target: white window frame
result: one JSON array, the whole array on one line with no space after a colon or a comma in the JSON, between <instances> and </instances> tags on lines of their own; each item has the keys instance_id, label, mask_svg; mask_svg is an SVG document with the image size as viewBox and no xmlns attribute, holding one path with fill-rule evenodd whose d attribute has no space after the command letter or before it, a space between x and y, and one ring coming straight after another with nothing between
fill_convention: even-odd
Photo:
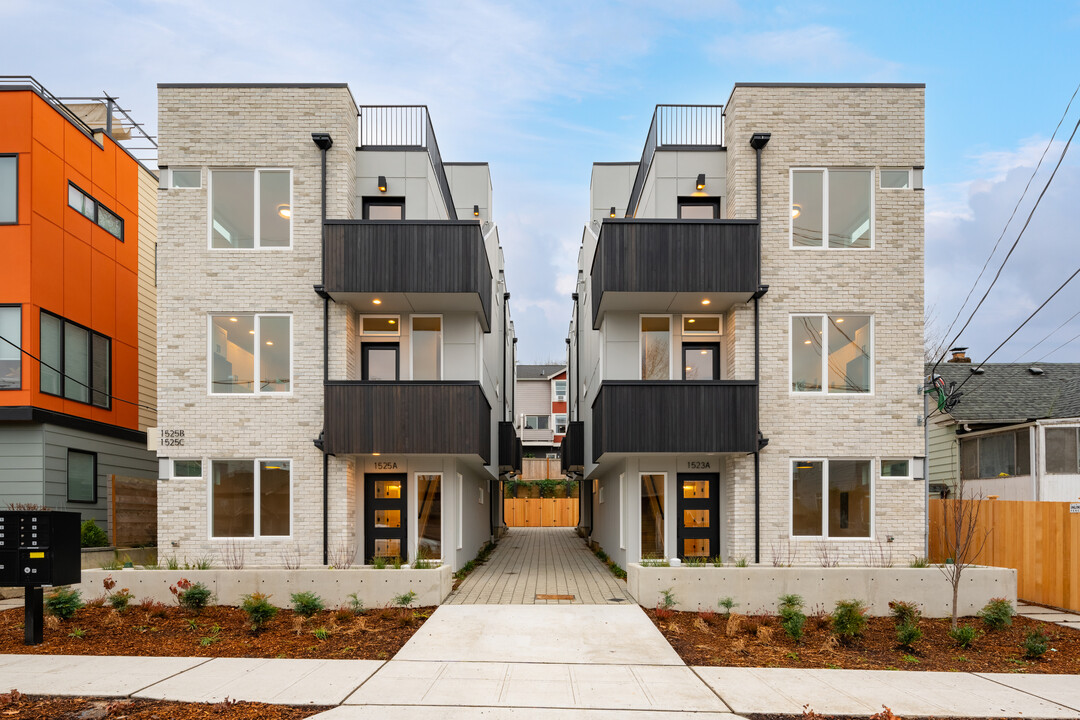
<instances>
[{"instance_id":1,"label":"white window frame","mask_svg":"<svg viewBox=\"0 0 1080 720\"><path fill-rule=\"evenodd\" d=\"M642 319L656 317L663 317L668 319L669 331L669 373L668 380L675 379L674 372L674 330L673 325L674 323L672 314L639 314L638 327L638 347L636 361L639 372L639 380L644 380L642 364L643 331L641 327Z\"/></svg>"},{"instance_id":2,"label":"white window frame","mask_svg":"<svg viewBox=\"0 0 1080 720\"><path fill-rule=\"evenodd\" d=\"M255 251L283 251L292 250L294 242L295 210L293 169L285 167L239 167L222 166L208 168L206 185L207 193L207 248L212 251L250 252ZM254 246L250 248L214 248L213 243L213 172L218 171L250 171L254 172L253 206L254 218ZM261 241L260 200L261 172L289 172L289 204L291 215L289 221L289 244L285 246L262 246Z\"/></svg>"},{"instance_id":3,"label":"white window frame","mask_svg":"<svg viewBox=\"0 0 1080 720\"><path fill-rule=\"evenodd\" d=\"M655 472L639 471L636 492L638 510L640 514L642 495L642 477L646 475L658 475L664 477L661 486L663 493L663 526L662 530L663 544L662 556L667 559L674 538L669 537L669 530L670 519L674 517L668 505L669 495L668 483L669 477L669 472ZM637 525L638 531L637 535L638 555L639 561L645 558L642 549L642 538L641 517L639 513Z\"/></svg>"},{"instance_id":4,"label":"white window frame","mask_svg":"<svg viewBox=\"0 0 1080 720\"><path fill-rule=\"evenodd\" d=\"M358 323L359 335L375 338L401 337L401 320L400 315L390 314L360 314ZM364 318L377 319L395 319L396 332L371 331L365 333L364 328Z\"/></svg>"},{"instance_id":5,"label":"white window frame","mask_svg":"<svg viewBox=\"0 0 1080 720\"><path fill-rule=\"evenodd\" d=\"M201 479L205 477L205 470L206 460L198 457L182 457L178 458L169 458L169 473L170 479L179 480L188 480ZM196 476L185 475L181 475L176 472L176 462L200 462L200 474Z\"/></svg>"},{"instance_id":6,"label":"white window frame","mask_svg":"<svg viewBox=\"0 0 1080 720\"><path fill-rule=\"evenodd\" d=\"M793 542L808 541L812 542L825 541L844 543L863 543L876 537L876 496L877 474L873 469L876 464L880 470L880 463L873 458L840 456L831 458L823 457L812 457L790 456L787 461L789 473L787 500L787 513L789 517L789 540ZM829 499L828 491L829 483L830 461L866 461L871 463L870 482L870 507L869 512L870 520L869 535L854 537L832 537L828 533L829 510L828 505ZM821 515L822 523L820 535L794 535L794 528L794 463L797 461L822 463L822 500Z\"/></svg>"},{"instance_id":7,"label":"white window frame","mask_svg":"<svg viewBox=\"0 0 1080 720\"><path fill-rule=\"evenodd\" d=\"M277 540L292 540L295 527L294 517L295 511L295 463L291 458L277 457L257 457L249 461L253 463L254 477L253 496L254 512L252 537L226 536L213 536L213 462L248 462L248 458L211 458L203 459L204 467L203 477L206 481L207 501L207 539L211 541L220 541L225 540L246 542L270 539ZM261 535L261 509L260 505L261 487L261 474L260 465L264 462L287 462L289 466L289 535Z\"/></svg>"},{"instance_id":8,"label":"white window frame","mask_svg":"<svg viewBox=\"0 0 1080 720\"><path fill-rule=\"evenodd\" d=\"M901 191L913 189L913 168L887 167L878 168L878 189L885 191ZM881 184L884 172L906 172L908 178L906 187L899 188L891 187L886 187Z\"/></svg>"},{"instance_id":9,"label":"white window frame","mask_svg":"<svg viewBox=\"0 0 1080 720\"><path fill-rule=\"evenodd\" d=\"M420 515L419 476L438 476L440 487L439 499L440 507L440 558L429 558L429 560L437 560L442 564L446 556L446 541L447 535L445 518L447 518L446 507L446 486L445 482L446 474L442 471L425 471L421 470L412 472L412 489L409 494L413 497L413 506L417 514L414 520L412 534L415 544L413 553L414 557L418 556L420 545L420 528L419 523Z\"/></svg>"},{"instance_id":10,"label":"white window frame","mask_svg":"<svg viewBox=\"0 0 1080 720\"><path fill-rule=\"evenodd\" d=\"M444 339L445 323L441 314L418 314L410 316L409 337L409 361L410 379L415 379L416 374L414 364L413 352L415 332L414 327L414 321L417 319L424 319L437 318L440 320L439 343L439 372L438 381L442 381L444 377ZM496 397L499 392L498 384L498 380L496 380ZM401 322L399 318L397 324L400 337L400 326ZM382 335L386 338L390 335Z\"/></svg>"},{"instance_id":11,"label":"white window frame","mask_svg":"<svg viewBox=\"0 0 1080 720\"><path fill-rule=\"evenodd\" d=\"M890 456L884 456L878 460L878 475L881 479L896 480L912 480L914 477L913 473L914 469L914 458ZM908 462L908 471L907 475L900 476L896 475L885 476L883 473L883 464L886 462L902 462L900 461Z\"/></svg>"},{"instance_id":12,"label":"white window frame","mask_svg":"<svg viewBox=\"0 0 1080 720\"><path fill-rule=\"evenodd\" d=\"M567 402L569 391L569 386L568 379L563 378L561 379L554 379L551 381L552 395L552 402ZM566 388L561 398L556 389L559 382L565 383Z\"/></svg>"},{"instance_id":13,"label":"white window frame","mask_svg":"<svg viewBox=\"0 0 1080 720\"><path fill-rule=\"evenodd\" d=\"M626 515L627 511L626 502L626 490L625 473L620 473L618 477L619 487L619 548L625 550L626 546Z\"/></svg>"},{"instance_id":14,"label":"white window frame","mask_svg":"<svg viewBox=\"0 0 1080 720\"><path fill-rule=\"evenodd\" d=\"M565 435L568 430L569 418L567 412L563 412L559 413L553 413L551 425L551 429L554 435ZM558 418L564 418L562 425L566 426L562 432L559 432L558 428L559 422Z\"/></svg>"},{"instance_id":15,"label":"white window frame","mask_svg":"<svg viewBox=\"0 0 1080 720\"><path fill-rule=\"evenodd\" d=\"M464 512L463 508L464 498L464 486L462 473L456 473L457 483L457 501L458 507L455 515L455 519L457 527L457 534L456 549L461 550L463 546L463 524Z\"/></svg>"},{"instance_id":16,"label":"white window frame","mask_svg":"<svg viewBox=\"0 0 1080 720\"><path fill-rule=\"evenodd\" d=\"M875 341L876 334L875 315L868 312L853 311L849 312L803 313L790 313L788 323L789 348L788 363L789 370L788 389L789 396L800 397L841 397L846 398L871 397L875 395L875 366L876 362ZM869 347L870 354L869 391L864 393L832 393L828 391L828 337L830 316L855 316L868 316L870 332ZM794 342L793 323L795 319L801 317L815 317L821 319L824 333L822 337L822 389L817 391L793 391L793 358Z\"/></svg>"},{"instance_id":17,"label":"white window frame","mask_svg":"<svg viewBox=\"0 0 1080 720\"><path fill-rule=\"evenodd\" d=\"M874 250L876 243L876 203L874 175L874 167L854 167L838 166L833 168L823 167L789 167L789 191L788 210L789 228L789 248L798 251L864 251ZM868 247L829 248L829 198L830 186L829 171L864 171L870 173L870 216L869 220L870 230L870 242ZM799 172L818 172L823 172L822 207L822 245L818 247L802 245L796 245L794 241L794 219L791 215L790 210L794 203L794 173Z\"/></svg>"},{"instance_id":18,"label":"white window frame","mask_svg":"<svg viewBox=\"0 0 1080 720\"><path fill-rule=\"evenodd\" d=\"M680 318L681 335L695 337L715 337L722 336L724 327L723 316L719 314L683 314ZM688 330L685 328L686 320L693 319L699 319L701 318L717 318L719 323L717 331L708 331Z\"/></svg>"},{"instance_id":19,"label":"white window frame","mask_svg":"<svg viewBox=\"0 0 1080 720\"><path fill-rule=\"evenodd\" d=\"M168 189L186 190L199 190L203 188L202 167L178 167L176 168L169 168L168 183ZM199 184L195 186L177 186L174 182L174 173L178 171L185 172L199 172Z\"/></svg>"},{"instance_id":20,"label":"white window frame","mask_svg":"<svg viewBox=\"0 0 1080 720\"><path fill-rule=\"evenodd\" d=\"M295 326L292 313L268 312L242 312L217 312L209 313L207 319L207 343L206 350L207 394L214 397L245 398L265 396L270 397L291 397L295 388ZM254 371L255 379L252 393L222 393L213 391L213 361L214 317L238 317L240 316L250 316L254 318ZM259 386L259 381L262 342L261 337L261 326L258 320L262 317L289 317L289 390L285 392L275 391L263 391Z\"/></svg>"},{"instance_id":21,"label":"white window frame","mask_svg":"<svg viewBox=\"0 0 1080 720\"><path fill-rule=\"evenodd\" d=\"M552 418L550 414L536 413L527 413L523 415L523 424L522 426L523 430L534 431L552 431L553 429ZM529 428L527 422L527 417L547 417L548 421L548 428Z\"/></svg>"}]
</instances>

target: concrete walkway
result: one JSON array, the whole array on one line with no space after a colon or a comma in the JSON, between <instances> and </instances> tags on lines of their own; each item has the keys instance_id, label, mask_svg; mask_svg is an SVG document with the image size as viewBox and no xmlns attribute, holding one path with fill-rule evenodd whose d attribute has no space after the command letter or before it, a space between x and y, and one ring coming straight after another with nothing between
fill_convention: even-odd
<instances>
[{"instance_id":1,"label":"concrete walkway","mask_svg":"<svg viewBox=\"0 0 1080 720\"><path fill-rule=\"evenodd\" d=\"M1045 622L1058 624L1062 626L1080 630L1080 614L1076 613L1048 608L1019 601L1016 606L1016 611L1018 615Z\"/></svg>"},{"instance_id":2,"label":"concrete walkway","mask_svg":"<svg viewBox=\"0 0 1080 720\"><path fill-rule=\"evenodd\" d=\"M626 591L625 583L615 578L608 568L595 557L573 528L511 528L486 563L475 570L447 600L446 604L630 604L634 602Z\"/></svg>"}]
</instances>

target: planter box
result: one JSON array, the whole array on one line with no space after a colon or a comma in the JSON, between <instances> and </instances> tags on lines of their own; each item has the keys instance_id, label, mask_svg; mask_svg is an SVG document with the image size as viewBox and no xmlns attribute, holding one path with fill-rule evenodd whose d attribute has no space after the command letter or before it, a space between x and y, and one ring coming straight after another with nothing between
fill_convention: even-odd
<instances>
[{"instance_id":1,"label":"planter box","mask_svg":"<svg viewBox=\"0 0 1080 720\"><path fill-rule=\"evenodd\" d=\"M395 596L414 591L417 597L413 604L419 606L439 605L452 590L453 578L451 568L445 565L432 569L382 569L359 568L346 570L257 568L237 570L83 570L81 583L77 587L85 600L104 595L102 580L110 574L117 583L117 588L128 587L137 602L147 598L171 604L176 602L168 588L182 578L205 584L215 595L214 604L237 606L242 602L242 595L261 592L272 596L271 602L278 607L290 607L290 594L309 590L321 597L328 608L346 604L351 593L356 593L368 608L389 605Z\"/></svg>"},{"instance_id":2,"label":"planter box","mask_svg":"<svg viewBox=\"0 0 1080 720\"><path fill-rule=\"evenodd\" d=\"M820 608L831 612L838 600L858 599L867 605L871 616L889 615L888 601L899 600L918 603L926 617L951 617L952 587L938 568L836 568L708 567L702 568L643 567L635 562L627 566L627 590L641 606L652 607L659 602L662 590L671 589L677 601L676 610L718 610L717 602L720 598L731 597L738 603L737 613L776 612L778 597L784 594L802 595L807 613ZM1004 597L1015 605L1017 599L1016 570L992 567L969 567L963 571L958 601L960 616L973 615L992 598Z\"/></svg>"}]
</instances>

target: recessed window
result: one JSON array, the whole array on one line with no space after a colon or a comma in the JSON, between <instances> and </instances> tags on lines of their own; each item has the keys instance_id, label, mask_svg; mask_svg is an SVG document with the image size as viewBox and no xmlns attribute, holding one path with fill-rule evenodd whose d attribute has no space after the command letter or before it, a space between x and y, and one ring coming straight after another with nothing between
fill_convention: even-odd
<instances>
[{"instance_id":1,"label":"recessed window","mask_svg":"<svg viewBox=\"0 0 1080 720\"><path fill-rule=\"evenodd\" d=\"M974 438L962 438L960 444L961 476L965 479L989 479L1013 476L1030 476L1030 436L1027 427L1019 430L985 435ZM1050 441L1048 436L1047 440L1048 446Z\"/></svg>"},{"instance_id":2,"label":"recessed window","mask_svg":"<svg viewBox=\"0 0 1080 720\"><path fill-rule=\"evenodd\" d=\"M678 207L678 219L717 219L721 217L719 197L679 197L677 201Z\"/></svg>"},{"instance_id":3,"label":"recessed window","mask_svg":"<svg viewBox=\"0 0 1080 720\"><path fill-rule=\"evenodd\" d=\"M214 460L211 464L211 536L216 538L269 537L288 537L291 532L291 462L287 460Z\"/></svg>"},{"instance_id":4,"label":"recessed window","mask_svg":"<svg viewBox=\"0 0 1080 720\"><path fill-rule=\"evenodd\" d=\"M291 392L291 315L236 313L210 316L210 355L209 360L210 392L214 394L263 394L286 393Z\"/></svg>"},{"instance_id":5,"label":"recessed window","mask_svg":"<svg viewBox=\"0 0 1080 720\"><path fill-rule=\"evenodd\" d=\"M393 382L400 379L399 366L399 342L364 342L361 351L362 379L366 381L383 382Z\"/></svg>"},{"instance_id":6,"label":"recessed window","mask_svg":"<svg viewBox=\"0 0 1080 720\"><path fill-rule=\"evenodd\" d=\"M111 340L107 337L42 310L40 317L40 388L41 392L108 409L111 405Z\"/></svg>"},{"instance_id":7,"label":"recessed window","mask_svg":"<svg viewBox=\"0 0 1080 720\"><path fill-rule=\"evenodd\" d=\"M291 170L210 170L211 235L211 248L270 248L289 247L291 243L292 200L291 195Z\"/></svg>"},{"instance_id":8,"label":"recessed window","mask_svg":"<svg viewBox=\"0 0 1080 720\"><path fill-rule=\"evenodd\" d=\"M121 241L124 241L124 223L122 218L73 184L69 182L68 191L68 202L69 206Z\"/></svg>"},{"instance_id":9,"label":"recessed window","mask_svg":"<svg viewBox=\"0 0 1080 720\"><path fill-rule=\"evenodd\" d=\"M684 335L716 335L721 333L721 319L718 315L698 316L690 316L684 315L682 318L682 327Z\"/></svg>"},{"instance_id":10,"label":"recessed window","mask_svg":"<svg viewBox=\"0 0 1080 720\"><path fill-rule=\"evenodd\" d=\"M640 330L641 380L670 380L671 331L670 327L671 319L667 316L640 316Z\"/></svg>"},{"instance_id":11,"label":"recessed window","mask_svg":"<svg viewBox=\"0 0 1080 720\"><path fill-rule=\"evenodd\" d=\"M798 460L792 461L792 515L791 534L796 537L850 538L870 537L872 524L872 464L870 460Z\"/></svg>"},{"instance_id":12,"label":"recessed window","mask_svg":"<svg viewBox=\"0 0 1080 720\"><path fill-rule=\"evenodd\" d=\"M550 419L550 415L525 415L525 430L546 430L550 429L549 423Z\"/></svg>"},{"instance_id":13,"label":"recessed window","mask_svg":"<svg viewBox=\"0 0 1080 720\"><path fill-rule=\"evenodd\" d=\"M421 474L417 476L418 528L418 556L433 559L438 559L442 558L441 545L442 533L441 510L441 482L442 476L438 474Z\"/></svg>"},{"instance_id":14,"label":"recessed window","mask_svg":"<svg viewBox=\"0 0 1080 720\"><path fill-rule=\"evenodd\" d=\"M176 478L202 478L202 464L201 460L173 460L171 477Z\"/></svg>"},{"instance_id":15,"label":"recessed window","mask_svg":"<svg viewBox=\"0 0 1080 720\"><path fill-rule=\"evenodd\" d=\"M719 380L719 360L720 356L719 345L714 343L684 343L682 347L683 361L683 379L690 381L696 380L703 381Z\"/></svg>"},{"instance_id":16,"label":"recessed window","mask_svg":"<svg viewBox=\"0 0 1080 720\"><path fill-rule=\"evenodd\" d=\"M438 316L411 316L412 328L411 347L413 367L412 380L442 380L442 318Z\"/></svg>"},{"instance_id":17,"label":"recessed window","mask_svg":"<svg viewBox=\"0 0 1080 720\"><path fill-rule=\"evenodd\" d=\"M651 558L665 558L664 531L665 482L667 477L663 474L642 474L640 478L641 500L641 555L642 559Z\"/></svg>"},{"instance_id":18,"label":"recessed window","mask_svg":"<svg viewBox=\"0 0 1080 720\"><path fill-rule=\"evenodd\" d=\"M405 197L363 197L362 202L362 218L369 220L405 220Z\"/></svg>"},{"instance_id":19,"label":"recessed window","mask_svg":"<svg viewBox=\"0 0 1080 720\"><path fill-rule=\"evenodd\" d=\"M1046 473L1053 474L1076 475L1080 474L1080 454L1078 448L1080 429L1075 427L1053 428L1049 427L1045 429L1046 447Z\"/></svg>"},{"instance_id":20,"label":"recessed window","mask_svg":"<svg viewBox=\"0 0 1080 720\"><path fill-rule=\"evenodd\" d=\"M791 246L798 248L827 248L831 249L870 248L873 241L872 224L872 171L867 169L800 169L791 171Z\"/></svg>"},{"instance_id":21,"label":"recessed window","mask_svg":"<svg viewBox=\"0 0 1080 720\"><path fill-rule=\"evenodd\" d=\"M22 363L21 342L21 306L0 306L0 390L12 390L21 388L21 367Z\"/></svg>"},{"instance_id":22,"label":"recessed window","mask_svg":"<svg viewBox=\"0 0 1080 720\"><path fill-rule=\"evenodd\" d=\"M881 476L893 478L911 478L911 459L883 459L881 462Z\"/></svg>"},{"instance_id":23,"label":"recessed window","mask_svg":"<svg viewBox=\"0 0 1080 720\"><path fill-rule=\"evenodd\" d=\"M567 390L568 384L567 380L555 380L553 383L553 401L558 402L565 402L567 398Z\"/></svg>"},{"instance_id":24,"label":"recessed window","mask_svg":"<svg viewBox=\"0 0 1080 720\"><path fill-rule=\"evenodd\" d=\"M397 316L362 316L361 327L361 333L365 335L400 336L400 318Z\"/></svg>"},{"instance_id":25,"label":"recessed window","mask_svg":"<svg viewBox=\"0 0 1080 720\"><path fill-rule=\"evenodd\" d=\"M16 224L18 220L18 155L0 155L0 224Z\"/></svg>"},{"instance_id":26,"label":"recessed window","mask_svg":"<svg viewBox=\"0 0 1080 720\"><path fill-rule=\"evenodd\" d=\"M791 316L791 390L798 393L863 394L871 392L872 354L871 315L803 315Z\"/></svg>"},{"instance_id":27,"label":"recessed window","mask_svg":"<svg viewBox=\"0 0 1080 720\"><path fill-rule=\"evenodd\" d=\"M883 189L909 189L912 187L911 180L911 169L882 169L880 172L880 187Z\"/></svg>"},{"instance_id":28,"label":"recessed window","mask_svg":"<svg viewBox=\"0 0 1080 720\"><path fill-rule=\"evenodd\" d=\"M67 501L92 504L98 501L97 486L97 453L68 450L67 465Z\"/></svg>"},{"instance_id":29,"label":"recessed window","mask_svg":"<svg viewBox=\"0 0 1080 720\"><path fill-rule=\"evenodd\" d=\"M171 169L171 187L179 189L192 189L201 187L201 170L197 169Z\"/></svg>"},{"instance_id":30,"label":"recessed window","mask_svg":"<svg viewBox=\"0 0 1080 720\"><path fill-rule=\"evenodd\" d=\"M567 414L554 414L554 433L557 435L565 435L567 431Z\"/></svg>"}]
</instances>

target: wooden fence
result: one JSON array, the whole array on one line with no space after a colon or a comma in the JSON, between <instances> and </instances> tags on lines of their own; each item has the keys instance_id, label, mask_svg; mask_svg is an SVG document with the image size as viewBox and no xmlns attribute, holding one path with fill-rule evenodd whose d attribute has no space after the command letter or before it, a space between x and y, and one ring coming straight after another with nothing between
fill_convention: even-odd
<instances>
[{"instance_id":1,"label":"wooden fence","mask_svg":"<svg viewBox=\"0 0 1080 720\"><path fill-rule=\"evenodd\" d=\"M1072 513L1068 502L1007 501L997 500L970 500L963 503L981 503L975 535L980 539L988 532L984 550L973 561L977 564L1017 569L1018 595L1019 599L1080 612L1080 513ZM930 549L932 562L943 562L948 554L942 534L947 504L962 501L948 500L930 500Z\"/></svg>"},{"instance_id":2,"label":"wooden fence","mask_svg":"<svg viewBox=\"0 0 1080 720\"><path fill-rule=\"evenodd\" d=\"M561 468L561 462L559 459L541 458L526 458L522 460L522 472L519 479L524 480L533 480L553 478L564 478Z\"/></svg>"},{"instance_id":3,"label":"wooden fence","mask_svg":"<svg viewBox=\"0 0 1080 720\"><path fill-rule=\"evenodd\" d=\"M577 527L579 513L578 498L517 498L504 500L504 517L507 527Z\"/></svg>"},{"instance_id":4,"label":"wooden fence","mask_svg":"<svg viewBox=\"0 0 1080 720\"><path fill-rule=\"evenodd\" d=\"M112 544L118 547L126 547L157 542L157 481L153 479L139 478L111 475L111 520Z\"/></svg>"}]
</instances>

